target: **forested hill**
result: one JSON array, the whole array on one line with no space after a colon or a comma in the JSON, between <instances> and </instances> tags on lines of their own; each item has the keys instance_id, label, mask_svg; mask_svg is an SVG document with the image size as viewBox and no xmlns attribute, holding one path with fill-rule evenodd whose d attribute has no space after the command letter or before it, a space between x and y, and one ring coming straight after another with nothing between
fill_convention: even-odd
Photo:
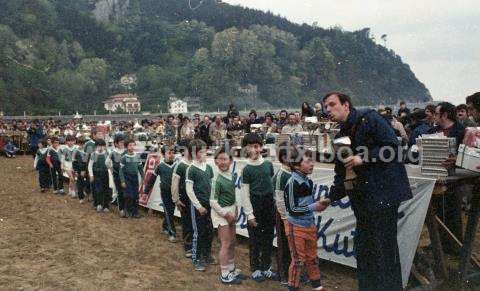
<instances>
[{"instance_id":1,"label":"forested hill","mask_svg":"<svg viewBox=\"0 0 480 291\"><path fill-rule=\"evenodd\" d=\"M298 106L302 101L317 102L326 91L339 90L349 93L357 104L392 104L401 98L416 103L431 100L430 93L398 55L376 42L370 35L368 28L353 32L344 31L340 28L323 28L295 24L273 14L226 4L215 0L0 0L0 110L7 114L19 114L25 111L34 114L46 114L60 111L64 113L101 111L103 100L112 94L126 92L119 82L121 75L134 74L138 77L135 86L127 89L139 94L144 110L165 111L169 95L200 97L205 110L222 109L232 102L242 108L251 106L254 101L256 106ZM253 100L243 96L239 89L250 84L258 87L258 96Z\"/></svg>"}]
</instances>

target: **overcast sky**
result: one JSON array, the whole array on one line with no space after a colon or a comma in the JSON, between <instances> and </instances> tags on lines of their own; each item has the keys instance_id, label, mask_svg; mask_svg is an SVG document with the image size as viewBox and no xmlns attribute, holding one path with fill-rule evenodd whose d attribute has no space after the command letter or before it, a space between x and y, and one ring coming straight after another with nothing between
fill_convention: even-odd
<instances>
[{"instance_id":1,"label":"overcast sky","mask_svg":"<svg viewBox=\"0 0 480 291\"><path fill-rule=\"evenodd\" d=\"M379 43L381 34L388 34L387 47L392 49L401 56L404 62L408 63L418 79L426 85L435 100L447 100L456 104L464 103L465 97L480 90L480 0L394 0L249 0L223 0L230 4L245 6L279 14L294 22L311 24L316 21L319 26L326 28L336 25L340 25L346 30L351 31L369 27Z\"/></svg>"}]
</instances>

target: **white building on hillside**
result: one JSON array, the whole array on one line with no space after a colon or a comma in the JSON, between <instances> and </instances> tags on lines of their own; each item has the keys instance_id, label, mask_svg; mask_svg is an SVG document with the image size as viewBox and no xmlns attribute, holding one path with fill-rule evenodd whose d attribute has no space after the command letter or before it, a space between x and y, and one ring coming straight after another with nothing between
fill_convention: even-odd
<instances>
[{"instance_id":1,"label":"white building on hillside","mask_svg":"<svg viewBox=\"0 0 480 291\"><path fill-rule=\"evenodd\" d=\"M141 111L141 105L138 99L138 96L134 94L129 93L127 94L118 94L110 97L104 102L104 107L107 111L111 112L115 112L122 111L128 113L136 113Z\"/></svg>"}]
</instances>

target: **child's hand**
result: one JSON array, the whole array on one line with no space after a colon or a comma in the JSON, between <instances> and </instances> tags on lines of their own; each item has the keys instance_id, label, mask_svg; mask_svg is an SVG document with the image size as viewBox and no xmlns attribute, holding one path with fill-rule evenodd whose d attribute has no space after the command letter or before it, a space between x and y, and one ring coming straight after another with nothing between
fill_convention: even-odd
<instances>
[{"instance_id":1,"label":"child's hand","mask_svg":"<svg viewBox=\"0 0 480 291\"><path fill-rule=\"evenodd\" d=\"M316 202L316 211L321 212L325 210L330 204L331 203L330 199L327 198L323 198Z\"/></svg>"},{"instance_id":2,"label":"child's hand","mask_svg":"<svg viewBox=\"0 0 480 291\"><path fill-rule=\"evenodd\" d=\"M249 219L247 223L252 227L257 227L258 225L255 218L254 218L250 220Z\"/></svg>"},{"instance_id":3,"label":"child's hand","mask_svg":"<svg viewBox=\"0 0 480 291\"><path fill-rule=\"evenodd\" d=\"M124 190L127 186L125 182L122 182L121 185L123 189L124 187Z\"/></svg>"},{"instance_id":4,"label":"child's hand","mask_svg":"<svg viewBox=\"0 0 480 291\"><path fill-rule=\"evenodd\" d=\"M180 200L176 202L176 204L178 208L183 208L181 209L185 208L185 206Z\"/></svg>"},{"instance_id":5,"label":"child's hand","mask_svg":"<svg viewBox=\"0 0 480 291\"><path fill-rule=\"evenodd\" d=\"M234 225L236 222L235 216L230 213L227 213L225 216L225 218L229 224L230 225Z\"/></svg>"},{"instance_id":6,"label":"child's hand","mask_svg":"<svg viewBox=\"0 0 480 291\"><path fill-rule=\"evenodd\" d=\"M203 216L207 214L208 212L206 208L202 207L198 209L198 210L200 214L201 215Z\"/></svg>"}]
</instances>

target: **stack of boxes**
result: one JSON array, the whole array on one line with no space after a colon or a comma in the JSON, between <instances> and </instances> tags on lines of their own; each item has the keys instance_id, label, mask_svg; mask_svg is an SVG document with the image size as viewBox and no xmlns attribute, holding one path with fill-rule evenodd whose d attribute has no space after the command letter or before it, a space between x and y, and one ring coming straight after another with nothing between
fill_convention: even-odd
<instances>
[{"instance_id":1,"label":"stack of boxes","mask_svg":"<svg viewBox=\"0 0 480 291\"><path fill-rule=\"evenodd\" d=\"M453 175L455 173L454 169L448 170L442 165L443 162L456 153L456 142L455 138L447 138L442 134L440 135L424 135L417 139L417 144L420 150L420 165L422 174L431 176L444 177Z\"/></svg>"}]
</instances>

